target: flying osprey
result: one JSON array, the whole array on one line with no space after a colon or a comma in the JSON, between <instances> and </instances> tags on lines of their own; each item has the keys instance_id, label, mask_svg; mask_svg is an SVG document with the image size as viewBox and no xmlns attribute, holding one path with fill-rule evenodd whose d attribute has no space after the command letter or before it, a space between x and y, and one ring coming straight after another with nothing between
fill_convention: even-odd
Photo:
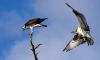
<instances>
[{"instance_id":1,"label":"flying osprey","mask_svg":"<svg viewBox=\"0 0 100 60\"><path fill-rule=\"evenodd\" d=\"M23 30L27 29L31 29L31 32L33 28L38 27L47 27L47 25L39 24L42 22L46 19L48 18L34 18L32 19L31 19L27 22L26 22L22 28L23 28Z\"/></svg>"},{"instance_id":2,"label":"flying osprey","mask_svg":"<svg viewBox=\"0 0 100 60\"><path fill-rule=\"evenodd\" d=\"M73 33L78 34L74 36L74 38L67 44L63 51L68 51L76 47L77 45L78 47L81 43L82 45L84 41L84 43L87 42L89 46L90 45L93 45L94 43L94 42L90 33L90 29L86 21L86 19L84 15L73 8L68 4L66 2L66 5L72 9L73 13L77 16L79 24L79 25L75 32ZM76 36L77 38L78 39L74 39ZM81 36L81 37L80 38L80 36Z\"/></svg>"}]
</instances>

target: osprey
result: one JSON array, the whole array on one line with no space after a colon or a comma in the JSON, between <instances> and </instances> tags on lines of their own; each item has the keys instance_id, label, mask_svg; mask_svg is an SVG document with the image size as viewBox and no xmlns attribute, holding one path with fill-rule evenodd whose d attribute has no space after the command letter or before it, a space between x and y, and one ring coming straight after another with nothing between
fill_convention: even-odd
<instances>
[{"instance_id":1,"label":"osprey","mask_svg":"<svg viewBox=\"0 0 100 60\"><path fill-rule=\"evenodd\" d=\"M75 33L75 34L74 38L67 44L63 51L69 51L76 47L76 46L80 46L79 45L84 43L87 42L89 46L90 45L93 45L94 43L93 39L90 33L90 29L86 21L86 19L84 15L73 8L68 4L66 2L66 5L72 9L73 13L77 16L79 24L78 27L74 33ZM78 39L74 39L76 37ZM77 34L77 35L76 36L76 34Z\"/></svg>"},{"instance_id":2,"label":"osprey","mask_svg":"<svg viewBox=\"0 0 100 60\"><path fill-rule=\"evenodd\" d=\"M31 19L27 22L26 22L22 28L23 28L23 30L27 29L31 29L31 32L33 28L38 27L47 27L47 25L39 24L42 22L46 19L48 18L34 18L32 19Z\"/></svg>"}]
</instances>

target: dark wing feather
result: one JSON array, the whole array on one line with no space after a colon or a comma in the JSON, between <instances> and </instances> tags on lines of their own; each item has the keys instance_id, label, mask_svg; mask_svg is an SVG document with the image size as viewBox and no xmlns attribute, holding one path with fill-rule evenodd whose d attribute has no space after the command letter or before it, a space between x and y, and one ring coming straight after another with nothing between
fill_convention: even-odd
<instances>
[{"instance_id":1,"label":"dark wing feather","mask_svg":"<svg viewBox=\"0 0 100 60\"><path fill-rule=\"evenodd\" d=\"M86 31L90 31L88 24L87 24L85 16L81 13L75 10L73 10L74 13L77 17L81 28L85 30Z\"/></svg>"},{"instance_id":2,"label":"dark wing feather","mask_svg":"<svg viewBox=\"0 0 100 60\"><path fill-rule=\"evenodd\" d=\"M88 45L93 45L94 43L94 41L90 33L89 32L85 38L86 42L87 40Z\"/></svg>"},{"instance_id":3,"label":"dark wing feather","mask_svg":"<svg viewBox=\"0 0 100 60\"><path fill-rule=\"evenodd\" d=\"M41 18L35 23L39 24L45 20L49 18Z\"/></svg>"},{"instance_id":4,"label":"dark wing feather","mask_svg":"<svg viewBox=\"0 0 100 60\"><path fill-rule=\"evenodd\" d=\"M25 26L31 25L32 24L36 24L36 22L41 18L33 18L35 19L30 19L26 24L25 22Z\"/></svg>"},{"instance_id":5,"label":"dark wing feather","mask_svg":"<svg viewBox=\"0 0 100 60\"><path fill-rule=\"evenodd\" d=\"M73 12L77 17L80 25L82 29L87 30L85 31L90 31L89 27L86 21L86 19L84 15L73 8L67 3L66 4L67 6L71 8Z\"/></svg>"},{"instance_id":6,"label":"dark wing feather","mask_svg":"<svg viewBox=\"0 0 100 60\"><path fill-rule=\"evenodd\" d=\"M39 24L45 20L46 19L48 18L41 18L43 19L37 18L32 18L34 19L30 19L26 24L25 22L26 27L27 25L38 24Z\"/></svg>"}]
</instances>

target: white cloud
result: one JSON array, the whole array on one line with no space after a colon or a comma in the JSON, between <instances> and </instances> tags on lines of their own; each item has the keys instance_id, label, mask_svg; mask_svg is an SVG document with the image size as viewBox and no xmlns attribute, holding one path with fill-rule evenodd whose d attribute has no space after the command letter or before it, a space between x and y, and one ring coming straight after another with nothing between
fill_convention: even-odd
<instances>
[{"instance_id":1,"label":"white cloud","mask_svg":"<svg viewBox=\"0 0 100 60\"><path fill-rule=\"evenodd\" d=\"M32 60L33 56L32 57L31 51L29 47L28 41L23 41L21 42L22 41L18 42L14 45L9 54L7 54L7 56L5 60Z\"/></svg>"},{"instance_id":2,"label":"white cloud","mask_svg":"<svg viewBox=\"0 0 100 60\"><path fill-rule=\"evenodd\" d=\"M40 60L52 60L50 59L60 60L66 58L64 55L63 57L62 48L61 50L62 46L61 44L64 42L59 41L55 44L56 41L53 42L55 43L44 42L48 44L45 45L45 43L42 47L41 45L37 51L38 52L39 52L38 58L40 59L38 60L42 59ZM18 42L14 45L9 54L8 53L5 60L33 60L33 58L34 60L33 55L30 49L29 43L28 42L30 41L21 41L23 42ZM59 47L58 48L58 46L59 46ZM61 55L60 56L60 54L61 54ZM68 59L69 58L67 58L67 59Z\"/></svg>"},{"instance_id":3,"label":"white cloud","mask_svg":"<svg viewBox=\"0 0 100 60\"><path fill-rule=\"evenodd\" d=\"M54 60L52 59L59 60L67 60L65 59L70 60L76 59L74 60L78 59L83 60L85 59L86 60L91 60L98 59L99 58L98 53L94 52L96 51L91 48L93 47L89 47L85 45L85 44L80 46L75 49L71 50L73 51L67 52L62 52L63 47L64 49L64 43L66 42L60 41L54 40L56 41L46 42L44 41L43 45L38 48L37 51L38 52L39 52L38 56L39 60ZM34 58L32 53L30 49L30 46L29 41L21 41L23 42L19 41L21 42L16 42L16 43L11 50L9 54L7 54L5 60L33 60ZM37 41L39 42L38 43L41 43L41 41ZM37 42L33 42L36 44ZM49 39L48 39L49 41L51 40Z\"/></svg>"},{"instance_id":4,"label":"white cloud","mask_svg":"<svg viewBox=\"0 0 100 60\"><path fill-rule=\"evenodd\" d=\"M50 18L48 19L49 23L52 23L50 27L49 25L49 29L47 31L48 35L50 34L55 37L52 38L54 43L54 40L56 40L55 44L56 43L57 43L58 40L62 40L63 42L62 44L66 43L64 41L64 39L68 40L72 37L71 36L69 37L67 37L71 34L67 32L71 32L73 28L76 28L77 24L76 19L77 19L71 11L65 4L65 2L67 2L79 11L82 12L86 17L88 22L89 21L91 23L93 22L90 20L93 19L91 16L92 15L96 12L92 11L96 8L93 8L94 4L93 2L95 1L83 0L78 1L80 0L73 0L75 1L71 0L66 0L68 1L64 0L43 0L41 1L37 1L34 5L33 3L33 8L35 12L38 16L46 17ZM71 60L75 59L76 60L84 60L82 59L89 60L100 59L98 56L98 54L95 49L84 45L80 47L81 48L76 48L77 50L74 50L75 54L73 53L69 53L70 55L69 57L67 53L66 52L67 57L66 55L67 58L65 59L69 58ZM90 19L87 18L92 18ZM53 38L58 38L56 39ZM81 49L79 50L77 49ZM52 33L53 32L55 33ZM51 40L50 41L51 43Z\"/></svg>"},{"instance_id":5,"label":"white cloud","mask_svg":"<svg viewBox=\"0 0 100 60\"><path fill-rule=\"evenodd\" d=\"M96 51L93 47L89 47L85 44L81 46L80 46L75 49L71 51L66 53L67 52L62 52L62 50L64 47L66 43L66 41L70 40L72 37L70 36L72 36L70 32L71 32L71 31L75 26L76 24L77 26L75 18L77 17L74 17L73 13L70 12L70 9L69 11L64 3L67 1L63 0L43 0L41 1L37 1L36 3L32 4L32 6L35 12L37 18L38 17L46 17L50 18L46 21L48 22L48 27L43 30L42 30L38 32L36 30L36 35L34 35L34 41L39 43L43 43L44 45L39 48L38 51L40 51L39 56L38 54L39 60L54 60L52 59L59 60L98 60L100 59L99 57L99 53L97 52ZM33 60L33 56L29 47L30 47L28 41L25 41L21 42L17 42L15 46L14 45L12 49L6 58L6 60ZM83 6L82 7L79 5L83 4L83 1L79 1L77 0L76 2L74 1L75 2L68 1L74 6L75 4L79 7L76 7L81 9L82 8L86 6ZM86 3L88 6L88 2L85 0L84 0L84 4ZM50 22L51 25L49 25ZM79 4L77 4L78 2ZM87 12L87 9L86 10Z\"/></svg>"}]
</instances>

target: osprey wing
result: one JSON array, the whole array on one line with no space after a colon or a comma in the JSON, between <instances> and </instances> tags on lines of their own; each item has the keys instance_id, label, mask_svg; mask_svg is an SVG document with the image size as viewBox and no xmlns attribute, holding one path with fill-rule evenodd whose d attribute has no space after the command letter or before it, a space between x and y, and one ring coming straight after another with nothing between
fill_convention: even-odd
<instances>
[{"instance_id":1,"label":"osprey wing","mask_svg":"<svg viewBox=\"0 0 100 60\"><path fill-rule=\"evenodd\" d=\"M24 24L27 25L38 24L39 24L45 20L46 19L48 18L32 18L34 19L30 19L27 23Z\"/></svg>"},{"instance_id":2,"label":"osprey wing","mask_svg":"<svg viewBox=\"0 0 100 60\"><path fill-rule=\"evenodd\" d=\"M36 24L40 18L32 18L34 19L30 19L27 23L26 21L25 26L32 25L32 24Z\"/></svg>"},{"instance_id":3,"label":"osprey wing","mask_svg":"<svg viewBox=\"0 0 100 60\"><path fill-rule=\"evenodd\" d=\"M86 31L90 31L89 27L86 21L86 19L84 15L73 8L68 4L66 2L66 5L72 9L73 13L77 16L79 24L83 30L84 29Z\"/></svg>"},{"instance_id":4,"label":"osprey wing","mask_svg":"<svg viewBox=\"0 0 100 60\"><path fill-rule=\"evenodd\" d=\"M87 24L85 16L81 13L75 10L73 10L74 14L77 16L80 27L86 31L90 31L88 24Z\"/></svg>"},{"instance_id":5,"label":"osprey wing","mask_svg":"<svg viewBox=\"0 0 100 60\"><path fill-rule=\"evenodd\" d=\"M76 35L75 35L73 39L69 42L63 50L64 51L68 52L69 51L75 48L80 45L85 43L86 41L83 40L83 38L81 38Z\"/></svg>"}]
</instances>

